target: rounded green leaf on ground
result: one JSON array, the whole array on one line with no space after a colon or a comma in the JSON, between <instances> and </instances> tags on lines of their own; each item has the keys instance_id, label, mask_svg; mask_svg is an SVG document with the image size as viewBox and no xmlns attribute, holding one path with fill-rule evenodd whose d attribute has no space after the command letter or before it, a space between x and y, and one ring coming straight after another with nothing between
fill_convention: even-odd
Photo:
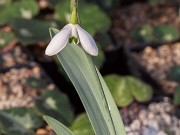
<instances>
[{"instance_id":1,"label":"rounded green leaf on ground","mask_svg":"<svg viewBox=\"0 0 180 135\"><path fill-rule=\"evenodd\" d=\"M39 20L19 19L14 19L10 22L10 26L12 27L15 34L19 41L25 45L34 43L39 42L48 42L50 39L49 34L49 30L48 32L49 27L54 26L54 24L57 28L56 24L57 23L53 21L47 22L48 21Z\"/></svg>"},{"instance_id":2,"label":"rounded green leaf on ground","mask_svg":"<svg viewBox=\"0 0 180 135\"><path fill-rule=\"evenodd\" d=\"M16 121L24 127L24 128L33 130L41 126L42 126L42 122L41 120L34 109L32 108L19 107L17 108L13 108L6 110L2 111L5 112L7 114Z\"/></svg>"},{"instance_id":3,"label":"rounded green leaf on ground","mask_svg":"<svg viewBox=\"0 0 180 135\"><path fill-rule=\"evenodd\" d=\"M131 76L120 76L115 74L111 74L104 77L105 80L117 105L120 107L124 107L130 105L133 101L133 99L135 99L140 102L145 102L149 101L152 97L153 93L153 91L150 85L147 84L138 79Z\"/></svg>"},{"instance_id":4,"label":"rounded green leaf on ground","mask_svg":"<svg viewBox=\"0 0 180 135\"><path fill-rule=\"evenodd\" d=\"M150 85L147 84L136 78L129 76L127 78L126 76L127 84L128 85L133 96L137 101L141 102L145 102L149 101L152 97L153 95L153 91Z\"/></svg>"},{"instance_id":5,"label":"rounded green leaf on ground","mask_svg":"<svg viewBox=\"0 0 180 135\"><path fill-rule=\"evenodd\" d=\"M109 90L110 90L113 97L116 102L116 104L120 107L128 106L129 105L133 102L133 98L130 90L126 80L125 78L118 75L112 74L104 77L106 83L109 88Z\"/></svg>"},{"instance_id":6,"label":"rounded green leaf on ground","mask_svg":"<svg viewBox=\"0 0 180 135\"><path fill-rule=\"evenodd\" d=\"M70 128L72 132L76 135L93 135L95 134L92 127L88 117L86 113L83 113L79 115L74 121L71 127Z\"/></svg>"},{"instance_id":7,"label":"rounded green leaf on ground","mask_svg":"<svg viewBox=\"0 0 180 135\"><path fill-rule=\"evenodd\" d=\"M174 41L178 39L180 34L178 30L173 26L169 24L160 24L162 25L157 25L154 29L154 35L156 36L157 40L157 41L162 42L169 42Z\"/></svg>"},{"instance_id":8,"label":"rounded green leaf on ground","mask_svg":"<svg viewBox=\"0 0 180 135\"><path fill-rule=\"evenodd\" d=\"M137 40L138 41L148 42L152 42L153 40L153 27L151 25L145 24L143 25L139 28L135 28L132 30L132 34L133 38Z\"/></svg>"},{"instance_id":9,"label":"rounded green leaf on ground","mask_svg":"<svg viewBox=\"0 0 180 135\"><path fill-rule=\"evenodd\" d=\"M40 113L40 114L44 115L48 115L55 118L65 125L69 125L72 121L74 117L74 112L67 96L61 92L57 91L58 90L54 90L52 91L48 91L41 96L43 97L41 97L35 101L35 105L37 109Z\"/></svg>"},{"instance_id":10,"label":"rounded green leaf on ground","mask_svg":"<svg viewBox=\"0 0 180 135\"><path fill-rule=\"evenodd\" d=\"M12 19L17 18L21 18L30 19L34 17L34 16L38 14L39 10L37 3L35 0L27 0L29 1L24 0L21 0L13 2L7 4L0 9L1 14L0 15L0 24L2 24L6 23Z\"/></svg>"},{"instance_id":11,"label":"rounded green leaf on ground","mask_svg":"<svg viewBox=\"0 0 180 135\"><path fill-rule=\"evenodd\" d=\"M14 41L16 41L16 37L15 37L14 33L10 32L5 32L7 33L3 32L0 32L0 49L1 49L9 44Z\"/></svg>"},{"instance_id":12,"label":"rounded green leaf on ground","mask_svg":"<svg viewBox=\"0 0 180 135\"><path fill-rule=\"evenodd\" d=\"M169 74L170 78L174 81L180 82L180 65L176 65L172 67L171 68Z\"/></svg>"}]
</instances>

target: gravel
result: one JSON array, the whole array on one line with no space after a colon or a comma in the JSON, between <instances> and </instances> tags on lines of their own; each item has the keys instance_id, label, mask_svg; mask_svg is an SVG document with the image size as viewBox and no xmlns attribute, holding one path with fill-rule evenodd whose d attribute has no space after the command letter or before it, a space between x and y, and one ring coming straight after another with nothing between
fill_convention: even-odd
<instances>
[{"instance_id":1,"label":"gravel","mask_svg":"<svg viewBox=\"0 0 180 135\"><path fill-rule=\"evenodd\" d=\"M145 48L142 52L135 54L135 56L138 60L140 63L152 77L153 78L161 84L164 89L168 92L172 93L178 84L177 82L173 81L169 78L169 74L170 68L174 66L175 65L180 65L180 42L176 42L178 43L170 44L165 44L155 49L149 46Z\"/></svg>"},{"instance_id":2,"label":"gravel","mask_svg":"<svg viewBox=\"0 0 180 135\"><path fill-rule=\"evenodd\" d=\"M125 114L124 110L121 111L123 120L124 119L131 119L131 123L125 122L125 129L127 133L127 135L180 135L180 120L175 114L175 107L171 102L169 98L165 97L163 101L156 103L158 102L154 102L150 103L147 107L143 105L139 105L139 113L137 114L133 112L134 108L132 105L129 110L131 115L127 118L127 114Z\"/></svg>"}]
</instances>

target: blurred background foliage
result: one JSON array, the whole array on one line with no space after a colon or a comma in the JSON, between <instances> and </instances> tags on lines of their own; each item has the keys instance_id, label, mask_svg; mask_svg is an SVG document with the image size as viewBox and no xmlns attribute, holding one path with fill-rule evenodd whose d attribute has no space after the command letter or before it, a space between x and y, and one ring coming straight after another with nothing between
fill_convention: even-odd
<instances>
[{"instance_id":1,"label":"blurred background foliage","mask_svg":"<svg viewBox=\"0 0 180 135\"><path fill-rule=\"evenodd\" d=\"M70 81L63 69L59 64L56 57L50 58L44 55L44 50L50 40L49 31L49 27L54 27L60 30L69 20L70 15L69 8L69 0L0 0L0 55L10 49L14 42L23 47L29 49L34 59L41 63L47 63L50 73L46 73L52 77L51 71L54 70L53 65L57 68L59 73L68 85L68 89L64 88L49 88L48 84L49 80L44 76L40 78L36 76L30 76L26 78L24 82L26 87L36 94L30 107L17 107L2 109L0 111L0 134L5 135L42 135L37 133L38 129L47 128L42 116L44 115L48 115L53 117L60 121L71 129L75 135L93 135L94 133L88 118L85 113L78 114L75 112L76 108L72 104L77 99L73 97L72 91L69 91ZM120 31L125 35L129 36L132 40L141 45L141 43L166 43L178 41L180 34L180 30L174 25L170 23L148 23L144 22L140 25L136 25L131 29L128 28L132 25L128 24L123 26L122 22L118 22L120 15L114 14L114 11L119 12L120 8L128 6L124 3L132 3L135 1L115 0L79 0L79 14L82 27L88 31L96 40L99 50L99 55L92 58L98 69L103 69L104 78L109 88L116 103L119 108L126 108L136 102L141 103L149 103L152 99L154 95L154 87L146 82L134 76L121 74L118 67L111 67L111 62L115 60L115 64L122 66L121 63L125 57L121 58L122 54L128 50L123 42L123 51L119 51L120 44L116 38ZM175 89L173 95L173 101L176 106L180 106L180 88L179 84L180 80L180 67L178 64L174 64L167 72L171 81L174 81L178 84ZM157 9L161 3L160 1L154 0L145 1L150 5L151 9ZM114 26L114 22L116 26L128 27L127 28L128 33L123 33L121 29L117 32L118 27L113 30L117 33L110 33ZM0 56L0 70L4 65L4 59ZM153 18L156 14L152 12L152 13L146 15ZM59 84L63 80L57 80L60 78L54 78ZM172 1L165 0L165 3L172 3ZM68 91L70 98L63 91ZM108 69L102 68L106 65ZM3 73L9 70L3 70ZM119 71L110 71L116 69ZM30 63L27 59L28 65Z\"/></svg>"}]
</instances>

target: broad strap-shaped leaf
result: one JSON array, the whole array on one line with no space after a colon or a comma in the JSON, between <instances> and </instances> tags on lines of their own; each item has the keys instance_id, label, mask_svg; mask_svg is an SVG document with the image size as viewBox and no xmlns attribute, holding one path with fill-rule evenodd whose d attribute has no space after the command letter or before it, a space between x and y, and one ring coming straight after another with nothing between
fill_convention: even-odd
<instances>
[{"instance_id":1,"label":"broad strap-shaped leaf","mask_svg":"<svg viewBox=\"0 0 180 135\"><path fill-rule=\"evenodd\" d=\"M123 126L119 113L116 106L108 89L102 89L107 87L103 86L102 85L99 76L95 67L91 60L90 56L83 51L79 46L72 44L68 44L59 54L58 52L58 57L61 63L72 82L78 93L87 113L90 119L92 125L95 131L96 135L125 135L125 133ZM54 31L50 31L52 36L55 32ZM107 100L105 96L103 95L108 95L108 99ZM110 106L108 103L109 101L111 104ZM117 109L113 110L115 107ZM118 116L116 115L114 114L118 114ZM116 122L113 121L116 120Z\"/></svg>"},{"instance_id":2,"label":"broad strap-shaped leaf","mask_svg":"<svg viewBox=\"0 0 180 135\"><path fill-rule=\"evenodd\" d=\"M74 135L69 129L59 122L53 118L48 116L44 116L45 121L51 126L56 133L58 135Z\"/></svg>"},{"instance_id":3,"label":"broad strap-shaped leaf","mask_svg":"<svg viewBox=\"0 0 180 135\"><path fill-rule=\"evenodd\" d=\"M109 112L111 116L113 122L114 128L116 132L116 135L126 135L123 122L122 121L121 117L115 102L105 82L102 76L98 70L96 68L98 75L98 76L101 82L102 88L103 88L105 97L106 97L107 103L109 107Z\"/></svg>"}]
</instances>

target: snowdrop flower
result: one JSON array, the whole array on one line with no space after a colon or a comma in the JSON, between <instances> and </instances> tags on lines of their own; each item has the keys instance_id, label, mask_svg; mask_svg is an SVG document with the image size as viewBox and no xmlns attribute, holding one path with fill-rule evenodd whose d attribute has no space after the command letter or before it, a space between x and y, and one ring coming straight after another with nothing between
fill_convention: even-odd
<instances>
[{"instance_id":1,"label":"snowdrop flower","mask_svg":"<svg viewBox=\"0 0 180 135\"><path fill-rule=\"evenodd\" d=\"M98 49L94 40L90 34L82 28L81 28L79 24L75 24L69 23L58 33L54 36L49 44L46 49L45 54L49 56L55 55L56 54L62 50L68 43L69 42L75 42L73 43L78 44L80 42L85 51L91 55L96 56L98 55Z\"/></svg>"}]
</instances>

